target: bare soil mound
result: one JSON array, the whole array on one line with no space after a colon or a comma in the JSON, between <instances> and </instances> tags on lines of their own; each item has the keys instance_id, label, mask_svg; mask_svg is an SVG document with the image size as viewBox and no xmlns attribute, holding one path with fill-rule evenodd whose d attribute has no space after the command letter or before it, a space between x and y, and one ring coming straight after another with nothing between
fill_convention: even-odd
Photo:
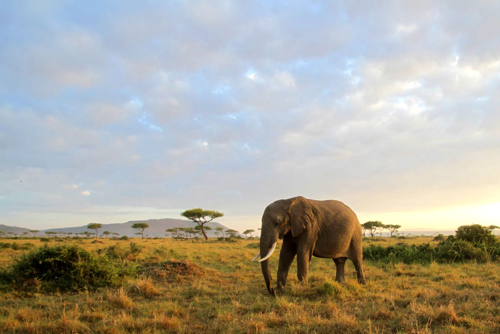
<instances>
[{"instance_id":1,"label":"bare soil mound","mask_svg":"<svg viewBox=\"0 0 500 334\"><path fill-rule=\"evenodd\" d=\"M203 277L205 274L205 269L196 264L186 261L178 261L172 260L146 269L145 272L146 275L154 280L159 281L177 282L182 281L196 277Z\"/></svg>"}]
</instances>

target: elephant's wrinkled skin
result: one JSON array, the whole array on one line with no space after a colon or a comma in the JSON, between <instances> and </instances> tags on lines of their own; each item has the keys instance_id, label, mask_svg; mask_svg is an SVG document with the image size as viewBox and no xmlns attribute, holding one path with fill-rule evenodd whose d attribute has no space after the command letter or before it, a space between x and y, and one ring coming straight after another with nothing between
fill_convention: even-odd
<instances>
[{"instance_id":1,"label":"elephant's wrinkled skin","mask_svg":"<svg viewBox=\"0 0 500 334\"><path fill-rule=\"evenodd\" d=\"M288 199L279 200L271 204L265 209L262 219L262 227L260 243L260 253L263 257L270 252L271 248L278 238L283 239L280 255L276 290L271 287L272 278L269 269L269 260L260 260L262 270L268 291L272 295L285 288L288 272L293 259L297 256L297 272L299 281L306 283L310 259L313 255L322 258L332 258L336 265L336 281L344 282L344 266L346 259L351 259L356 269L359 283L364 284L365 278L362 267L362 233L361 226L354 212L342 202L332 200L320 201L308 199L300 196Z\"/></svg>"}]
</instances>

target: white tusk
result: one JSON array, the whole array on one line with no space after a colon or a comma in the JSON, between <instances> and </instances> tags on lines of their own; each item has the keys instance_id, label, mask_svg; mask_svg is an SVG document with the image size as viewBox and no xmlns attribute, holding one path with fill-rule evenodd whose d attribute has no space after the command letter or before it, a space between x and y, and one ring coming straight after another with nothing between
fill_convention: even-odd
<instances>
[{"instance_id":1,"label":"white tusk","mask_svg":"<svg viewBox=\"0 0 500 334\"><path fill-rule=\"evenodd\" d=\"M254 261L260 256L260 252L250 261L253 262Z\"/></svg>"},{"instance_id":2,"label":"white tusk","mask_svg":"<svg viewBox=\"0 0 500 334\"><path fill-rule=\"evenodd\" d=\"M262 262L268 259L273 253L276 247L277 243L277 240L273 245L271 249L267 255L259 260L258 262Z\"/></svg>"}]
</instances>

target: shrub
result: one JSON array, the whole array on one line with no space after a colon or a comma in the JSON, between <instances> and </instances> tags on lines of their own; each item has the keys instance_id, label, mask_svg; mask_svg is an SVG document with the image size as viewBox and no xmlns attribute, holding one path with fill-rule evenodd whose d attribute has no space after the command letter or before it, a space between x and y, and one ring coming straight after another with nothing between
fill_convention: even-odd
<instances>
[{"instance_id":1,"label":"shrub","mask_svg":"<svg viewBox=\"0 0 500 334\"><path fill-rule=\"evenodd\" d=\"M42 291L76 291L86 289L95 289L100 287L115 286L120 285L127 276L135 273L135 267L130 266L126 267L103 257L98 257L77 246L60 245L51 247L45 246L22 255L3 273L2 277L8 280L14 288L26 290L38 289Z\"/></svg>"},{"instance_id":2,"label":"shrub","mask_svg":"<svg viewBox=\"0 0 500 334\"><path fill-rule=\"evenodd\" d=\"M129 252L125 249L117 245L113 245L106 248L98 250L98 253L104 255L108 258L112 260L123 260L128 256Z\"/></svg>"},{"instance_id":3,"label":"shrub","mask_svg":"<svg viewBox=\"0 0 500 334\"><path fill-rule=\"evenodd\" d=\"M168 249L164 246L160 246L158 247L153 249L153 254L157 256L164 256L168 253Z\"/></svg>"},{"instance_id":4,"label":"shrub","mask_svg":"<svg viewBox=\"0 0 500 334\"><path fill-rule=\"evenodd\" d=\"M469 260L474 260L480 262L485 262L489 257L485 250L474 246L473 244L467 241L455 238L449 238L445 241L440 243L436 248L437 257L439 258L440 262L461 262Z\"/></svg>"},{"instance_id":5,"label":"shrub","mask_svg":"<svg viewBox=\"0 0 500 334\"><path fill-rule=\"evenodd\" d=\"M130 246L130 253L134 255L137 255L143 251L144 246L137 244L133 242L131 242L129 246Z\"/></svg>"},{"instance_id":6,"label":"shrub","mask_svg":"<svg viewBox=\"0 0 500 334\"><path fill-rule=\"evenodd\" d=\"M0 242L0 249L11 248L14 250L26 250L31 248L35 246L31 243L25 243L21 244L13 242L14 243L8 243Z\"/></svg>"},{"instance_id":7,"label":"shrub","mask_svg":"<svg viewBox=\"0 0 500 334\"><path fill-rule=\"evenodd\" d=\"M457 229L456 234L456 239L463 240L468 242L477 244L478 243L492 244L495 243L495 238L492 234L492 231L485 227L478 224L469 225L461 226Z\"/></svg>"},{"instance_id":8,"label":"shrub","mask_svg":"<svg viewBox=\"0 0 500 334\"><path fill-rule=\"evenodd\" d=\"M418 263L429 263L433 261L450 263L457 262L472 261L483 262L500 260L500 242L496 241L489 230L479 225L473 225L469 226L461 226L457 231L457 236L449 236L445 240L443 235L441 235L443 240L435 247L430 246L430 244L415 245L397 244L393 246L384 247L379 245L371 245L363 248L363 255L366 260L389 262Z\"/></svg>"},{"instance_id":9,"label":"shrub","mask_svg":"<svg viewBox=\"0 0 500 334\"><path fill-rule=\"evenodd\" d=\"M428 244L417 245L397 244L393 246L384 247L379 245L371 245L363 249L363 256L366 260L390 262L417 263L430 263L435 256L435 250Z\"/></svg>"},{"instance_id":10,"label":"shrub","mask_svg":"<svg viewBox=\"0 0 500 334\"><path fill-rule=\"evenodd\" d=\"M439 234L432 240L437 241L442 241L446 240L446 238L443 234Z\"/></svg>"}]
</instances>

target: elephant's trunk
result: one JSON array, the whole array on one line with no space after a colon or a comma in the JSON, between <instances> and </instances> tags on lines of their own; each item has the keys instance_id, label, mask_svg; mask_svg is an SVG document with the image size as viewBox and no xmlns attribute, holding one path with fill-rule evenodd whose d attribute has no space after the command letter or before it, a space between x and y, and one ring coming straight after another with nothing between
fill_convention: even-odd
<instances>
[{"instance_id":1,"label":"elephant's trunk","mask_svg":"<svg viewBox=\"0 0 500 334\"><path fill-rule=\"evenodd\" d=\"M260 242L260 255L264 256L269 253L277 241L277 235L272 235L276 233L270 234L262 234ZM274 288L273 290L272 285L272 278L269 267L269 258L261 262L261 267L263 275L265 280L266 286L268 290L271 295L275 296Z\"/></svg>"}]
</instances>

